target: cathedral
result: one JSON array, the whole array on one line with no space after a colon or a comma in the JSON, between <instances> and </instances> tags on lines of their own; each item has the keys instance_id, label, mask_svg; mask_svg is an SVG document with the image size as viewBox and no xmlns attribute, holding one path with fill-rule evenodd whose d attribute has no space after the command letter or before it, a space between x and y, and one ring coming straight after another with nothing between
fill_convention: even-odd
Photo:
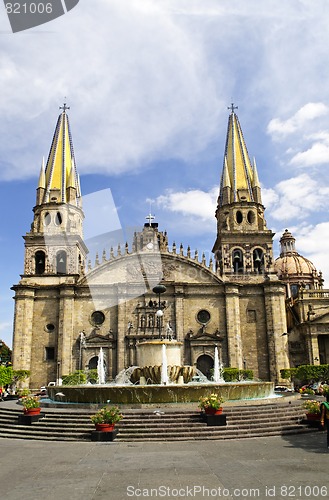
<instances>
[{"instance_id":1,"label":"cathedral","mask_svg":"<svg viewBox=\"0 0 329 500\"><path fill-rule=\"evenodd\" d=\"M281 256L275 260L273 253L273 232L267 227L256 163L250 160L238 117L232 104L229 115L222 172L216 211L217 233L214 237L213 258L207 263L205 256L168 242L168 237L150 215L142 229L134 233L132 244L104 249L101 260L97 257L94 267L88 261L88 250L83 237L84 213L80 185L67 109L65 104L57 122L46 165L42 165L37 188L31 228L24 237L25 247L24 273L17 285L13 286L15 305L13 350L13 368L30 371L29 386L35 388L56 381L75 371L96 368L99 354L102 347L108 380L112 380L125 368L138 365L138 343L148 339L167 338L181 342L183 364L195 366L208 376L214 364L214 353L217 346L223 366L253 370L254 377L265 381L282 382L280 370L302 364L329 363L329 291L324 290L322 277L313 264L296 251L294 238L288 230L281 236Z\"/></svg>"}]
</instances>

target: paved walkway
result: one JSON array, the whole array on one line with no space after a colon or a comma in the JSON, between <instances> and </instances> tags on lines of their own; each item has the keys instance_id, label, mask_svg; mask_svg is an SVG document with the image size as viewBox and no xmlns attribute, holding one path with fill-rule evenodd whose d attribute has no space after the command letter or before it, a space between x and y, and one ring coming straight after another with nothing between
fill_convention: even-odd
<instances>
[{"instance_id":1,"label":"paved walkway","mask_svg":"<svg viewBox=\"0 0 329 500\"><path fill-rule=\"evenodd\" d=\"M329 497L329 451L326 447L326 439L324 431L311 434L279 437L259 438L220 442L216 441L164 443L112 443L52 442L0 439L0 500L125 500L131 498L199 499L212 498L229 500L246 499L320 499Z\"/></svg>"}]
</instances>

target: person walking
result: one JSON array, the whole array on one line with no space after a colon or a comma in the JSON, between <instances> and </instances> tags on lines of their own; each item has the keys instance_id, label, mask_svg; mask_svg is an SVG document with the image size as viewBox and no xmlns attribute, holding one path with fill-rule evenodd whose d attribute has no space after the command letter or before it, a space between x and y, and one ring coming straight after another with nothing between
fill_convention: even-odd
<instances>
[{"instance_id":1,"label":"person walking","mask_svg":"<svg viewBox=\"0 0 329 500\"><path fill-rule=\"evenodd\" d=\"M322 427L326 426L327 432L327 446L329 450L329 393L327 393L326 396L326 402L323 402L320 407L321 409L321 417L320 415L321 425Z\"/></svg>"}]
</instances>

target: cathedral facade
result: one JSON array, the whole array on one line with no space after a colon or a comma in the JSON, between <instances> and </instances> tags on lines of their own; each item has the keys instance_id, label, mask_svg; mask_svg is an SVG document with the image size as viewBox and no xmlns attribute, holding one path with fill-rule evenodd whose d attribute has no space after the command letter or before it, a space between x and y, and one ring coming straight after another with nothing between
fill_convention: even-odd
<instances>
[{"instance_id":1,"label":"cathedral facade","mask_svg":"<svg viewBox=\"0 0 329 500\"><path fill-rule=\"evenodd\" d=\"M181 342L183 364L196 366L207 376L214 363L214 353L217 346L224 367L249 368L258 379L280 382L280 369L322 357L322 362L327 361L326 316L327 298L322 295L321 327L309 324L319 318L304 300L309 315L300 309L301 294L323 293L321 278L312 267L312 278L306 284L303 272L296 277L297 291L292 298L293 284L280 261L275 263L273 253L273 233L266 225L256 164L250 161L240 124L233 105L229 116L223 166L216 213L217 231L213 248L214 258L207 262L204 255L192 254L190 248L169 246L167 234L162 232L150 216L142 229L134 234L132 244L104 250L101 261L97 256L95 266L87 265L88 250L83 239L83 206L67 110L65 104L57 122L47 163L41 168L31 229L25 236L24 275L15 287L15 309L13 355L13 368L30 370L29 386L34 388L47 384L79 369L96 369L100 348L104 355L108 380L112 379L125 368L138 365L138 344L146 339L169 338ZM153 292L154 285L164 285L162 294ZM298 352L291 351L291 342L301 346ZM286 254L295 249L285 245Z\"/></svg>"}]
</instances>

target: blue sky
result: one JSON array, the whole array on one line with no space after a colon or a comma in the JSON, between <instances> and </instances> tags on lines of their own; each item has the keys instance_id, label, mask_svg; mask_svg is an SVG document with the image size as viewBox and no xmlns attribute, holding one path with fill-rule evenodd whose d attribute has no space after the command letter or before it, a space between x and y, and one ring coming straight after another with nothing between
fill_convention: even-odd
<instances>
[{"instance_id":1,"label":"blue sky","mask_svg":"<svg viewBox=\"0 0 329 500\"><path fill-rule=\"evenodd\" d=\"M292 0L288 2L246 0L81 0L73 10L48 24L12 35L4 7L0 12L0 190L2 209L0 288L0 337L11 346L13 310L11 286L17 283L23 270L24 244L22 237L31 227L37 182L42 158L48 154L60 106L66 98L83 194L87 195L99 190L110 189L122 227L142 225L152 199L152 209L160 228L168 231L169 241L210 253L216 234L215 208L223 157L229 105L233 102L240 107L237 111L250 155L256 158L268 226L276 233L275 256L279 254L278 240L286 227L295 235L297 251L313 261L318 270L322 270L328 287L329 206L329 30L329 14L326 0Z\"/></svg>"}]
</instances>

